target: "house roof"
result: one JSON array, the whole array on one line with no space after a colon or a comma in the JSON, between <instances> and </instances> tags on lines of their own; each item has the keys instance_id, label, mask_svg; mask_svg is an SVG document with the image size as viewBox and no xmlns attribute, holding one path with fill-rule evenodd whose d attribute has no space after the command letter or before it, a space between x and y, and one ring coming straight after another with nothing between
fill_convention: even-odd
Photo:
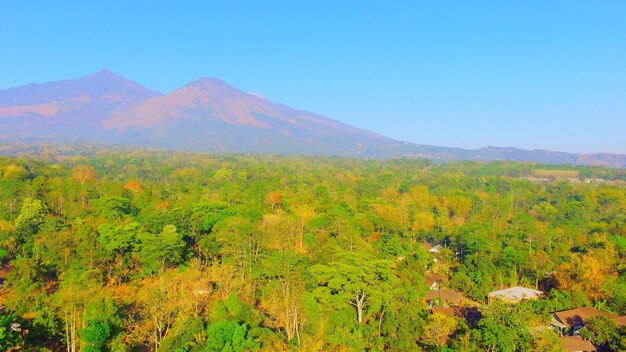
<instances>
[{"instance_id":1,"label":"house roof","mask_svg":"<svg viewBox=\"0 0 626 352\"><path fill-rule=\"evenodd\" d=\"M567 328L567 326L559 321L553 314L551 318L550 325L563 329Z\"/></svg>"},{"instance_id":2,"label":"house roof","mask_svg":"<svg viewBox=\"0 0 626 352\"><path fill-rule=\"evenodd\" d=\"M452 302L457 302L461 303L465 298L461 293L455 290L430 290L425 292L425 298L428 300L439 300L454 303Z\"/></svg>"},{"instance_id":3,"label":"house roof","mask_svg":"<svg viewBox=\"0 0 626 352\"><path fill-rule=\"evenodd\" d=\"M553 317L559 322L563 324L566 328L570 328L577 325L583 325L586 320L592 317L602 315L612 319L616 318L618 317L610 313L599 310L593 307L584 307L580 308L557 312L553 314Z\"/></svg>"},{"instance_id":4,"label":"house roof","mask_svg":"<svg viewBox=\"0 0 626 352\"><path fill-rule=\"evenodd\" d=\"M425 294L425 300L427 301L438 300L445 304L462 305L473 306L477 306L481 305L467 298L461 293L455 290L428 290Z\"/></svg>"},{"instance_id":5,"label":"house roof","mask_svg":"<svg viewBox=\"0 0 626 352\"><path fill-rule=\"evenodd\" d=\"M438 253L444 248L439 244L438 244L434 246L428 250L429 252L434 253Z\"/></svg>"},{"instance_id":6,"label":"house roof","mask_svg":"<svg viewBox=\"0 0 626 352\"><path fill-rule=\"evenodd\" d=\"M436 282L440 282L445 278L441 275L436 273L434 273L425 276L425 282L426 286L431 286Z\"/></svg>"},{"instance_id":7,"label":"house roof","mask_svg":"<svg viewBox=\"0 0 626 352\"><path fill-rule=\"evenodd\" d=\"M433 247L432 246L429 242L423 242L422 245L422 247L428 251L429 250Z\"/></svg>"},{"instance_id":8,"label":"house roof","mask_svg":"<svg viewBox=\"0 0 626 352\"><path fill-rule=\"evenodd\" d=\"M561 344L564 351L573 352L581 352L598 351L595 347L590 341L586 340L579 336L562 336L561 339Z\"/></svg>"},{"instance_id":9,"label":"house roof","mask_svg":"<svg viewBox=\"0 0 626 352\"><path fill-rule=\"evenodd\" d=\"M544 292L524 287L517 286L510 288L491 292L487 295L490 297L496 297L501 298L505 300L514 301L525 299L531 299L536 298Z\"/></svg>"},{"instance_id":10,"label":"house roof","mask_svg":"<svg viewBox=\"0 0 626 352\"><path fill-rule=\"evenodd\" d=\"M619 327L620 326L626 326L626 316L620 316L613 318L613 319Z\"/></svg>"}]
</instances>

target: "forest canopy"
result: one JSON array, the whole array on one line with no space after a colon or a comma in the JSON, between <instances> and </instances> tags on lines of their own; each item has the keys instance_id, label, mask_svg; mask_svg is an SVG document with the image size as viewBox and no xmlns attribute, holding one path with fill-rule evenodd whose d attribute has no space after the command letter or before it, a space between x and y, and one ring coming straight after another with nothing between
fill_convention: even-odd
<instances>
[{"instance_id":1,"label":"forest canopy","mask_svg":"<svg viewBox=\"0 0 626 352\"><path fill-rule=\"evenodd\" d=\"M212 155L141 151L119 152L93 151L89 156L35 153L27 157L0 157L0 349L71 351L378 351L383 350L560 351L558 334L545 329L553 312L590 305L614 315L626 315L626 174L621 170L598 167L560 166L506 162L466 162L439 164L417 159L378 160L296 156ZM434 274L447 289L458 292L478 316L436 313L426 299ZM512 305L497 301L484 308L489 292L518 285L543 291L541 298ZM624 346L623 329L597 318L585 333L604 347ZM20 332L7 327L18 322Z\"/></svg>"}]
</instances>

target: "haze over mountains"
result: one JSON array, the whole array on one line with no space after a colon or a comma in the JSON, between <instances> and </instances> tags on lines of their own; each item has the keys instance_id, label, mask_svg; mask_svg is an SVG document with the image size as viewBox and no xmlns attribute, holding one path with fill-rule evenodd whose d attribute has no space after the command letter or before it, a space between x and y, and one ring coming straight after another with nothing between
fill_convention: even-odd
<instances>
[{"instance_id":1,"label":"haze over mountains","mask_svg":"<svg viewBox=\"0 0 626 352\"><path fill-rule=\"evenodd\" d=\"M442 160L507 160L575 164L594 164L618 167L626 167L626 155L610 154L577 154L537 150L531 151L512 148L491 147L474 150L428 146L399 141L322 116L272 102L257 94L245 93L215 78L202 78L167 94L157 93L110 71L105 70L83 78L36 84L0 90L0 142L25 141L86 142L125 144L197 151L335 155L340 156L385 158L394 157L424 157Z\"/></svg>"}]
</instances>

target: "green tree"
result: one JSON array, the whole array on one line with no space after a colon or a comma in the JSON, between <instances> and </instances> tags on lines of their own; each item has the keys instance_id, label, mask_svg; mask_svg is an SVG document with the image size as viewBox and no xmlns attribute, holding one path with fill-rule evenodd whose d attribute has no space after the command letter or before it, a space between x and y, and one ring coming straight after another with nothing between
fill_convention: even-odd
<instances>
[{"instance_id":1,"label":"green tree","mask_svg":"<svg viewBox=\"0 0 626 352\"><path fill-rule=\"evenodd\" d=\"M102 350L107 339L111 333L111 328L107 322L95 321L88 321L86 325L80 332L80 337L86 344L82 350L88 352L98 352Z\"/></svg>"},{"instance_id":2,"label":"green tree","mask_svg":"<svg viewBox=\"0 0 626 352\"><path fill-rule=\"evenodd\" d=\"M328 264L317 264L310 267L310 272L317 282L317 286L313 292L319 303L324 309L336 312L349 312L350 305L354 307L353 320L360 324L381 318L380 312L391 302L398 279L395 275L390 261L377 259L370 255L358 252L339 252L337 260Z\"/></svg>"},{"instance_id":3,"label":"green tree","mask_svg":"<svg viewBox=\"0 0 626 352\"><path fill-rule=\"evenodd\" d=\"M619 350L615 348L622 344L620 329L616 323L611 319L603 315L599 315L588 319L585 322L585 326L580 331L581 336L588 339L597 346L598 346L604 351Z\"/></svg>"},{"instance_id":4,"label":"green tree","mask_svg":"<svg viewBox=\"0 0 626 352\"><path fill-rule=\"evenodd\" d=\"M230 320L221 320L208 325L207 330L208 343L207 348L210 351L221 351L225 352L229 351L236 352L258 348L259 344L248 336L248 328L247 324L243 324Z\"/></svg>"},{"instance_id":5,"label":"green tree","mask_svg":"<svg viewBox=\"0 0 626 352\"><path fill-rule=\"evenodd\" d=\"M104 216L111 219L120 219L126 216L130 215L135 212L130 200L126 198L116 197L103 197L94 201L95 206L98 212Z\"/></svg>"},{"instance_id":6,"label":"green tree","mask_svg":"<svg viewBox=\"0 0 626 352\"><path fill-rule=\"evenodd\" d=\"M20 214L18 216L15 220L15 227L20 230L30 233L36 233L39 229L40 226L44 223L47 211L41 200L38 199L26 198L23 202Z\"/></svg>"},{"instance_id":7,"label":"green tree","mask_svg":"<svg viewBox=\"0 0 626 352\"><path fill-rule=\"evenodd\" d=\"M10 315L0 314L0 350L4 351L8 351L13 349L18 348L23 344L23 340L22 336L19 331L15 331L11 328L13 324L18 324L15 318ZM16 329L21 329L20 325L14 325Z\"/></svg>"},{"instance_id":8,"label":"green tree","mask_svg":"<svg viewBox=\"0 0 626 352\"><path fill-rule=\"evenodd\" d=\"M218 302L211 313L211 321L207 327L208 351L231 351L235 352L254 349L260 347L260 343L251 335L252 329L257 329L261 321L256 314L251 306L241 301L236 294L231 294L222 302Z\"/></svg>"},{"instance_id":9,"label":"green tree","mask_svg":"<svg viewBox=\"0 0 626 352\"><path fill-rule=\"evenodd\" d=\"M128 223L115 225L110 223L106 223L98 227L98 234L97 241L102 247L110 258L106 261L109 267L113 262L115 270L109 269L109 276L117 271L119 275L121 270L126 269L132 265L133 261L131 255L137 244L137 242L143 232L142 226L137 222L132 222Z\"/></svg>"},{"instance_id":10,"label":"green tree","mask_svg":"<svg viewBox=\"0 0 626 352\"><path fill-rule=\"evenodd\" d=\"M533 322L532 312L523 304L509 304L497 300L489 305L489 309L478 323L477 329L473 330L473 337L486 351L524 351L530 349L532 337L529 331L529 327Z\"/></svg>"},{"instance_id":11,"label":"green tree","mask_svg":"<svg viewBox=\"0 0 626 352\"><path fill-rule=\"evenodd\" d=\"M138 253L144 270L149 273L155 273L164 269L167 264L177 264L182 261L185 247L185 243L182 234L178 233L175 225L166 225L159 234L142 233L138 236L139 242L139 249Z\"/></svg>"}]
</instances>

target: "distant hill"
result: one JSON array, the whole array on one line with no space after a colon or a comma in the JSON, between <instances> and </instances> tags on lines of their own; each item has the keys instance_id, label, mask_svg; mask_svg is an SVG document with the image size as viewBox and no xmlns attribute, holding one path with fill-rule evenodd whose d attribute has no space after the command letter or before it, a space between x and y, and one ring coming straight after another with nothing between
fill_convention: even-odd
<instances>
[{"instance_id":1,"label":"distant hill","mask_svg":"<svg viewBox=\"0 0 626 352\"><path fill-rule=\"evenodd\" d=\"M196 150L246 152L280 153L287 154L301 153L331 155L364 156L387 156L379 153L379 147L398 144L398 142L371 132L359 129L319 115L294 109L284 105L273 103L257 95L242 92L215 78L202 78L168 94L150 98L131 108L117 111L102 123L104 128L121 136L123 140L133 140L145 144Z\"/></svg>"},{"instance_id":2,"label":"distant hill","mask_svg":"<svg viewBox=\"0 0 626 352\"><path fill-rule=\"evenodd\" d=\"M429 146L399 141L322 116L272 102L257 94L245 93L215 78L202 78L167 94L157 93L110 71L105 70L83 78L36 84L0 90L0 141L25 141L100 142L197 151L328 155L383 158L398 157L422 157L440 160L509 160L541 162L555 164L592 164L626 168L626 156L615 154L588 154L584 155L540 150L529 151L520 149L491 147L474 150Z\"/></svg>"},{"instance_id":3,"label":"distant hill","mask_svg":"<svg viewBox=\"0 0 626 352\"><path fill-rule=\"evenodd\" d=\"M104 70L95 74L82 78L38 84L32 84L0 91L0 138L20 139L27 138L61 139L69 137L88 140L101 140L107 133L102 124L104 120L108 119L114 112L130 108L147 99L160 94L143 87L138 84L107 70Z\"/></svg>"}]
</instances>

